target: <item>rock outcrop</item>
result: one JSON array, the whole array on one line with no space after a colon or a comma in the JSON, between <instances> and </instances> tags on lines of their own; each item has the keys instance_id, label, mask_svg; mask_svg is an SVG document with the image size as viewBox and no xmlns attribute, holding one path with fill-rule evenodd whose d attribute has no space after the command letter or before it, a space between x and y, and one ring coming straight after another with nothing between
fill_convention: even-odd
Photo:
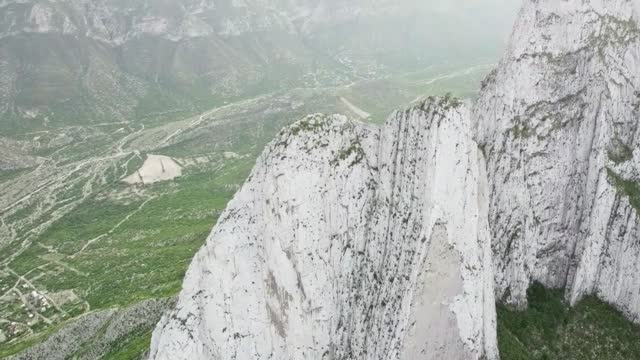
<instances>
[{"instance_id":1,"label":"rock outcrop","mask_svg":"<svg viewBox=\"0 0 640 360\"><path fill-rule=\"evenodd\" d=\"M493 284L482 155L472 137L468 110L459 102L448 98L428 101L396 114L380 129L353 122L341 116L310 116L281 133L259 160L249 180L234 198L201 251L196 256L188 272L176 310L158 325L152 341L151 359L492 359L497 357Z\"/></svg>"},{"instance_id":2,"label":"rock outcrop","mask_svg":"<svg viewBox=\"0 0 640 360\"><path fill-rule=\"evenodd\" d=\"M483 146L487 157L490 189L490 218L495 256L497 298L519 307L526 306L526 291L531 281L538 281L549 287L567 289L567 296L573 303L589 293L615 305L635 321L640 320L640 221L639 217L640 139L638 132L640 121L640 30L638 26L639 2L627 0L606 1L602 0L574 1L525 1L508 50L498 68L485 82L474 111L478 124L478 140Z\"/></svg>"}]
</instances>

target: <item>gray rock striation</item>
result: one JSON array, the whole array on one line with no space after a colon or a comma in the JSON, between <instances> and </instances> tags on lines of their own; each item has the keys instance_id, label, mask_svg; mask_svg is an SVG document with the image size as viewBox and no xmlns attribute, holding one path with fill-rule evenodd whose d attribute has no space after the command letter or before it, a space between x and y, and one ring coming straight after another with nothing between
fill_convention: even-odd
<instances>
[{"instance_id":1,"label":"gray rock striation","mask_svg":"<svg viewBox=\"0 0 640 360\"><path fill-rule=\"evenodd\" d=\"M260 158L248 182L236 196L190 267L175 313L163 319L153 335L151 359L417 359L475 359L496 357L495 316L491 261L482 155L472 137L468 109L451 99L434 99L395 114L381 130L336 116L315 115L305 119L281 133Z\"/></svg>"},{"instance_id":2,"label":"gray rock striation","mask_svg":"<svg viewBox=\"0 0 640 360\"><path fill-rule=\"evenodd\" d=\"M640 158L638 129L640 113L640 43L638 21L639 2L626 0L604 1L562 1L525 1L506 55L496 70L485 82L474 111L478 129L478 141L484 145L488 161L490 196L490 222L492 230L497 297L518 307L526 306L526 291L532 281L538 281L549 287L567 289L567 296L573 304L586 294L594 294L617 307L634 320L640 320L640 220L638 216L638 188Z\"/></svg>"},{"instance_id":3,"label":"gray rock striation","mask_svg":"<svg viewBox=\"0 0 640 360\"><path fill-rule=\"evenodd\" d=\"M592 293L622 310L631 320L640 321L640 138L637 133L640 115L640 54L639 1L624 0L527 0L522 8L508 51L496 70L484 81L479 98L471 111L452 98L431 99L395 114L379 129L350 121L340 116L312 116L283 131L259 159L251 177L232 202L190 268L176 310L159 323L152 340L151 359L497 359L494 299L518 307L526 307L526 291L533 281L565 290L571 304Z\"/></svg>"}]
</instances>

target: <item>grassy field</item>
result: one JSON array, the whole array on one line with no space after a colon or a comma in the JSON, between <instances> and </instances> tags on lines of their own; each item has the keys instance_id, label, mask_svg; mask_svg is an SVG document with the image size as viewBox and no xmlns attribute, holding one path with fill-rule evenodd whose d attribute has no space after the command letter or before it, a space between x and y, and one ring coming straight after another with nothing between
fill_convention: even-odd
<instances>
[{"instance_id":1,"label":"grassy field","mask_svg":"<svg viewBox=\"0 0 640 360\"><path fill-rule=\"evenodd\" d=\"M513 311L502 305L498 305L498 337L501 359L506 360L622 360L640 359L640 328L629 321L619 312L594 297L587 297L571 309L564 301L562 291L546 289L537 283L528 291L529 307L525 312Z\"/></svg>"},{"instance_id":2,"label":"grassy field","mask_svg":"<svg viewBox=\"0 0 640 360\"><path fill-rule=\"evenodd\" d=\"M379 80L372 80L360 83L339 91L340 96L347 98L371 114L371 120L376 123L383 123L393 111L409 104L413 101L428 96L439 96L449 93L459 98L474 98L482 80L491 69L492 65L458 66L440 66L429 68L419 72L410 73Z\"/></svg>"},{"instance_id":3,"label":"grassy field","mask_svg":"<svg viewBox=\"0 0 640 360\"><path fill-rule=\"evenodd\" d=\"M182 279L193 255L203 243L225 206L249 172L253 164L251 160L241 159L236 161L228 161L214 169L209 166L191 170L184 176L174 181L145 186L139 185L138 193L132 192L127 184L115 183L92 196L45 231L34 244L12 261L7 268L12 270L0 278L0 284L8 287L18 281L17 289L22 294L45 290L51 299L67 292L69 296L57 302L58 308L50 307L38 314L43 317L38 325L30 325L31 332L48 327L47 322L57 323L91 310L128 306L142 300L174 295L180 290ZM9 295L13 301L3 301L2 317L23 323L35 323L28 317L35 312L22 306L20 296Z\"/></svg>"},{"instance_id":4,"label":"grassy field","mask_svg":"<svg viewBox=\"0 0 640 360\"><path fill-rule=\"evenodd\" d=\"M145 189L152 197L132 196L114 200L114 194L124 190L124 185L116 185L93 196L46 231L37 244L15 259L9 266L20 275L25 275L32 269L50 264L53 260L58 265L49 265L47 275L33 281L34 285L52 292L74 289L94 308L126 305L131 302L150 297L160 297L173 294L179 288L183 273L192 255L199 247L215 222L219 213L233 194L232 188L242 180L249 167L246 163L229 163L221 170L211 173L206 172L189 174L173 183L161 183Z\"/></svg>"},{"instance_id":5,"label":"grassy field","mask_svg":"<svg viewBox=\"0 0 640 360\"><path fill-rule=\"evenodd\" d=\"M422 94L429 95L453 92L459 95L470 94L477 88L482 72L441 68L429 70L419 76L397 77L333 88L301 89L243 100L228 105L218 104L201 117L182 106L175 112L145 117L136 122L65 128L37 133L38 142L31 152L47 159L46 166L0 173L0 182L6 190L0 193L0 210L3 198L21 199L17 206L7 200L5 210L0 211L0 237L4 226L15 240L1 249L7 256L0 259L0 336L0 358L17 352L40 342L65 324L81 315L106 309L127 307L145 300L173 296L179 292L184 274L194 254L202 245L227 203L247 177L257 156L278 131L309 113L350 113L339 98L345 97L372 115L371 121L380 123L395 109L406 105ZM145 185L129 185L120 181L124 176L135 172L142 164L146 154L169 155L183 166L183 175L171 181ZM148 346L150 329L142 329L114 348L107 358L120 359L136 358ZM150 114L160 110L165 95L141 103L140 113ZM23 134L15 137L28 143L37 135ZM32 194L24 193L24 189L32 189Z\"/></svg>"}]
</instances>

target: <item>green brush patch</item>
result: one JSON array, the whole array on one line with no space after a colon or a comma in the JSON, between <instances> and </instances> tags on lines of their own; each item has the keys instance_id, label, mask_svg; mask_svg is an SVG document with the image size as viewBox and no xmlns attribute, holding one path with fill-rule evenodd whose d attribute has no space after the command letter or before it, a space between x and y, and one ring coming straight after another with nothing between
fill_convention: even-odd
<instances>
[{"instance_id":1,"label":"green brush patch","mask_svg":"<svg viewBox=\"0 0 640 360\"><path fill-rule=\"evenodd\" d=\"M131 336L128 337L121 342L113 346L113 348L101 359L106 360L132 360L143 359L150 347L152 333L153 329L146 329L143 331L139 331Z\"/></svg>"},{"instance_id":2,"label":"green brush patch","mask_svg":"<svg viewBox=\"0 0 640 360\"><path fill-rule=\"evenodd\" d=\"M609 178L612 180L613 184L619 192L623 194L629 198L629 201L638 214L640 214L640 185L638 182L630 180L626 180L611 170L607 169Z\"/></svg>"},{"instance_id":3,"label":"green brush patch","mask_svg":"<svg viewBox=\"0 0 640 360\"><path fill-rule=\"evenodd\" d=\"M514 311L503 305L497 306L498 322L498 341L502 360L619 360L640 359L640 328L629 321L618 311L594 297L586 297L572 309L564 300L562 291L545 289L541 284L534 284L528 291L529 308L522 312Z\"/></svg>"}]
</instances>

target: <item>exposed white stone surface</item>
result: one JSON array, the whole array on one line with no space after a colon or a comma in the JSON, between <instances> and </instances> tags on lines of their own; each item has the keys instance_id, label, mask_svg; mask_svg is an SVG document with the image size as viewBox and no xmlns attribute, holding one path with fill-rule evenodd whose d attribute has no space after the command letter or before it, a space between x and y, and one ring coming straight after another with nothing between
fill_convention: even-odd
<instances>
[{"instance_id":1,"label":"exposed white stone surface","mask_svg":"<svg viewBox=\"0 0 640 360\"><path fill-rule=\"evenodd\" d=\"M260 158L249 181L237 195L190 267L176 311L162 320L153 337L151 359L463 359L496 358L494 287L499 300L520 307L526 306L526 292L532 281L565 290L572 304L591 293L621 309L631 320L640 321L640 220L637 209L640 179L640 71L639 2L630 0L526 0L506 56L485 82L471 116L465 107L450 99L430 100L395 114L381 130L339 117L312 116L285 130Z\"/></svg>"},{"instance_id":2,"label":"exposed white stone surface","mask_svg":"<svg viewBox=\"0 0 640 360\"><path fill-rule=\"evenodd\" d=\"M474 112L478 122L478 141L483 144L488 160L490 196L490 223L492 228L497 294L500 299L518 306L526 306L526 291L531 281L539 281L547 286L567 289L567 296L573 303L589 293L615 305L636 321L640 320L640 223L637 211L630 205L628 194L616 185L614 174L637 185L639 178L640 59L639 0L591 0L585 1L527 0L522 10L507 53L495 72L486 80Z\"/></svg>"},{"instance_id":3,"label":"exposed white stone surface","mask_svg":"<svg viewBox=\"0 0 640 360\"><path fill-rule=\"evenodd\" d=\"M381 130L335 116L310 116L285 131L265 150L246 185L238 192L188 271L176 311L161 322L153 335L151 359L472 359L497 358L492 271L481 154L472 138L468 111L462 104L435 99L395 114Z\"/></svg>"}]
</instances>

